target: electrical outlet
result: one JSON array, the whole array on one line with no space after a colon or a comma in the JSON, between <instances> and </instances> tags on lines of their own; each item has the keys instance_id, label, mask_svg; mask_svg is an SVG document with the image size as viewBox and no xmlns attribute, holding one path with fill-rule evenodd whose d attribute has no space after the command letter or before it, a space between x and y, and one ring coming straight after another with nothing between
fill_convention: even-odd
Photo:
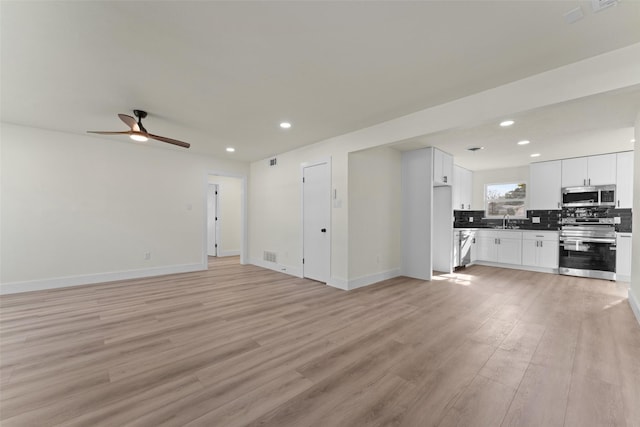
<instances>
[{"instance_id":1,"label":"electrical outlet","mask_svg":"<svg viewBox=\"0 0 640 427\"><path fill-rule=\"evenodd\" d=\"M151 258L151 252L146 252L144 255L144 259L146 260L150 260Z\"/></svg>"},{"instance_id":2,"label":"electrical outlet","mask_svg":"<svg viewBox=\"0 0 640 427\"><path fill-rule=\"evenodd\" d=\"M474 221L474 217L469 217L469 223L473 223Z\"/></svg>"}]
</instances>

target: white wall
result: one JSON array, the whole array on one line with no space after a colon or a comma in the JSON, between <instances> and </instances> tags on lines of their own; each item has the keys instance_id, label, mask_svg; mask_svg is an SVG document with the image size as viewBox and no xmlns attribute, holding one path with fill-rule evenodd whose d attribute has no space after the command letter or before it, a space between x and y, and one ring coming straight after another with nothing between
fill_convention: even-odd
<instances>
[{"instance_id":1,"label":"white wall","mask_svg":"<svg viewBox=\"0 0 640 427\"><path fill-rule=\"evenodd\" d=\"M640 166L634 166L634 193L632 215L632 260L631 281L629 295L629 300L640 324ZM638 112L635 122L635 133L634 154L634 165L640 165L640 112Z\"/></svg>"},{"instance_id":2,"label":"white wall","mask_svg":"<svg viewBox=\"0 0 640 427\"><path fill-rule=\"evenodd\" d=\"M513 182L525 182L528 186L529 176L529 166L523 166L519 167L499 169L474 171L473 176L473 185L472 210L484 210L485 208L484 204L485 186L487 184Z\"/></svg>"},{"instance_id":3,"label":"white wall","mask_svg":"<svg viewBox=\"0 0 640 427\"><path fill-rule=\"evenodd\" d=\"M278 165L270 168L266 159L251 164L251 177L249 191L249 249L252 262L261 263L263 250L276 251L281 264L273 267L294 274L301 273L301 246L300 163L318 160L330 156L332 160L332 188L337 189L343 204L332 207L331 250L331 281L346 283L349 277L348 246L348 153L384 145L419 136L462 126L466 126L549 105L634 85L640 84L640 42L633 45L479 93L430 108L373 126L336 137L296 150L278 155Z\"/></svg>"},{"instance_id":4,"label":"white wall","mask_svg":"<svg viewBox=\"0 0 640 427\"><path fill-rule=\"evenodd\" d=\"M185 149L157 147L133 143L125 139L94 137L2 124L1 135L2 160L1 275L1 293L87 283L206 268L205 246L206 188L207 171L226 171L242 175L247 175L248 165L191 154ZM151 259L145 260L146 252L151 252Z\"/></svg>"},{"instance_id":5,"label":"white wall","mask_svg":"<svg viewBox=\"0 0 640 427\"><path fill-rule=\"evenodd\" d=\"M209 175L208 182L212 184L218 184L218 209L217 213L220 235L218 239L219 244L218 249L218 256L224 256L239 255L241 247L242 215L241 211L242 183L242 179L231 177Z\"/></svg>"},{"instance_id":6,"label":"white wall","mask_svg":"<svg viewBox=\"0 0 640 427\"><path fill-rule=\"evenodd\" d=\"M365 280L370 276L381 277L385 275L398 275L401 261L401 152L386 146L352 153L348 155L349 219L349 252L348 277L351 283L356 279Z\"/></svg>"}]
</instances>

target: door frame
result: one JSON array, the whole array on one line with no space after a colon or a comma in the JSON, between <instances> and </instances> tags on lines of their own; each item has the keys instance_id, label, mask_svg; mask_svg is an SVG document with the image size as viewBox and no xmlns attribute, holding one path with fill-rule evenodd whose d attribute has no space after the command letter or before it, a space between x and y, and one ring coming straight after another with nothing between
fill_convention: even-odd
<instances>
[{"instance_id":1,"label":"door frame","mask_svg":"<svg viewBox=\"0 0 640 427\"><path fill-rule=\"evenodd\" d=\"M218 194L220 190L220 185L218 184L208 183L208 190L212 185L215 191L213 195L214 202L213 203L215 217L214 224L214 233L215 237L214 246L215 257L219 256L218 255L218 249L220 242L220 229L218 219L217 220L219 209L219 201ZM207 191L207 255L210 256L209 253L210 235L208 225L209 227L209 209L208 205L209 199L209 191Z\"/></svg>"},{"instance_id":2,"label":"door frame","mask_svg":"<svg viewBox=\"0 0 640 427\"><path fill-rule=\"evenodd\" d=\"M240 264L248 264L247 219L247 176L244 174L235 173L217 170L206 170L203 179L203 187L202 192L204 201L203 206L204 216L203 214L202 229L203 240L202 249L202 262L205 270L208 269L208 216L208 194L209 176L217 176L241 179L240 209L241 215Z\"/></svg>"},{"instance_id":3,"label":"door frame","mask_svg":"<svg viewBox=\"0 0 640 427\"><path fill-rule=\"evenodd\" d=\"M333 190L332 189L332 160L331 155L311 162L304 162L300 164L300 176L299 180L300 184L300 219L300 240L301 256L300 260L301 270L301 277L304 278L304 264L302 260L304 259L304 188L303 181L305 168L323 164L327 164L329 171L329 205L327 208L329 211L329 225L328 223L329 233L328 237L329 241L327 250L328 270L326 273L327 281L328 283L331 278L331 268L332 264L331 260L332 236L332 208L331 203Z\"/></svg>"}]
</instances>

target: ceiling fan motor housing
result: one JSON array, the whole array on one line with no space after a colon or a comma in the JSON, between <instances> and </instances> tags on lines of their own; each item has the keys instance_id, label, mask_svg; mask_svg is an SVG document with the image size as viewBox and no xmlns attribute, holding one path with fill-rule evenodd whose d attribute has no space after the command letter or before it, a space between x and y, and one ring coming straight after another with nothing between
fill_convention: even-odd
<instances>
[{"instance_id":1,"label":"ceiling fan motor housing","mask_svg":"<svg viewBox=\"0 0 640 427\"><path fill-rule=\"evenodd\" d=\"M142 119L147 117L147 113L146 111L134 109L133 111L135 116L138 118L138 125L140 129L141 132L148 133L148 132L144 127L141 122Z\"/></svg>"}]
</instances>

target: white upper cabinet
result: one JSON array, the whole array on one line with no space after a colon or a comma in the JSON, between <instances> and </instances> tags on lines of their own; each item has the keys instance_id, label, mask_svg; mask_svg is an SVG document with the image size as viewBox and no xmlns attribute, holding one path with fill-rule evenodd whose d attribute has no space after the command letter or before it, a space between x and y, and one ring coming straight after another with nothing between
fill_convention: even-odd
<instances>
[{"instance_id":1,"label":"white upper cabinet","mask_svg":"<svg viewBox=\"0 0 640 427\"><path fill-rule=\"evenodd\" d=\"M616 154L606 154L604 155L593 156L587 157L588 163L588 185L608 185L615 184L616 180Z\"/></svg>"},{"instance_id":2,"label":"white upper cabinet","mask_svg":"<svg viewBox=\"0 0 640 427\"><path fill-rule=\"evenodd\" d=\"M617 153L617 173L616 186L617 200L616 207L621 208L632 208L633 200L633 181L634 177L633 173L634 161L634 152L629 152Z\"/></svg>"},{"instance_id":3,"label":"white upper cabinet","mask_svg":"<svg viewBox=\"0 0 640 427\"><path fill-rule=\"evenodd\" d=\"M472 188L472 171L463 168L455 165L453 167L453 210L471 210Z\"/></svg>"},{"instance_id":4,"label":"white upper cabinet","mask_svg":"<svg viewBox=\"0 0 640 427\"><path fill-rule=\"evenodd\" d=\"M560 209L561 205L562 169L562 162L559 160L553 161L534 163L530 164L529 197L529 209L534 210L541 210Z\"/></svg>"},{"instance_id":5,"label":"white upper cabinet","mask_svg":"<svg viewBox=\"0 0 640 427\"><path fill-rule=\"evenodd\" d=\"M438 149L434 148L433 163L433 176L434 186L452 185L453 181L453 156Z\"/></svg>"},{"instance_id":6,"label":"white upper cabinet","mask_svg":"<svg viewBox=\"0 0 640 427\"><path fill-rule=\"evenodd\" d=\"M562 187L583 186L606 185L614 184L616 181L616 154L606 154L603 155L584 157L562 160Z\"/></svg>"}]
</instances>

